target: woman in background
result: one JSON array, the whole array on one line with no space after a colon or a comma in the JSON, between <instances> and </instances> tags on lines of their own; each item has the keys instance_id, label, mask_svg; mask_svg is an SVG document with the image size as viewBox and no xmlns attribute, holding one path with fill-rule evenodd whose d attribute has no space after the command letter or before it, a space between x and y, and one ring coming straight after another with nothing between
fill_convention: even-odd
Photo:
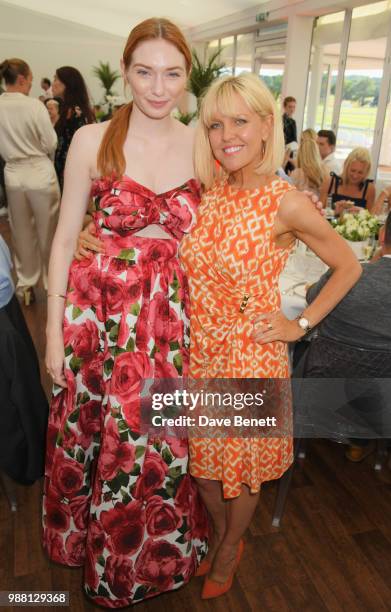
<instances>
[{"instance_id":1,"label":"woman in background","mask_svg":"<svg viewBox=\"0 0 391 612\"><path fill-rule=\"evenodd\" d=\"M367 208L371 212L373 206L375 201L375 188L372 180L368 178L371 170L371 160L369 152L366 148L359 147L350 152L344 163L341 177L332 172L330 178L323 183L320 195L320 199L325 207L329 196L331 196L333 204L338 215L353 207L360 208Z\"/></svg>"},{"instance_id":2,"label":"woman in background","mask_svg":"<svg viewBox=\"0 0 391 612\"><path fill-rule=\"evenodd\" d=\"M382 215L380 214L386 215L391 209L391 185L388 185L382 189L382 190L379 194L377 199L373 206L370 210L371 213L375 215Z\"/></svg>"},{"instance_id":3,"label":"woman in background","mask_svg":"<svg viewBox=\"0 0 391 612\"><path fill-rule=\"evenodd\" d=\"M311 128L308 128L302 132L300 139L300 144L306 140L313 140L315 143L317 140L317 135L316 131Z\"/></svg>"},{"instance_id":4,"label":"woman in background","mask_svg":"<svg viewBox=\"0 0 391 612\"><path fill-rule=\"evenodd\" d=\"M6 90L0 97L0 154L6 163L4 174L17 278L16 294L28 305L34 301L34 289L41 276L45 289L47 281L47 269L51 244L56 224L60 196L57 178L51 159L54 155L57 143L57 136L51 124L48 113L41 101L29 97L33 76L30 68L26 62L16 57L2 62L0 70L5 82Z\"/></svg>"},{"instance_id":5,"label":"woman in background","mask_svg":"<svg viewBox=\"0 0 391 612\"><path fill-rule=\"evenodd\" d=\"M296 168L290 175L292 182L300 191L310 190L314 193L319 196L321 187L325 178L325 173L323 168L318 146L312 135L303 133L296 161Z\"/></svg>"},{"instance_id":6,"label":"woman in background","mask_svg":"<svg viewBox=\"0 0 391 612\"><path fill-rule=\"evenodd\" d=\"M57 69L53 80L52 89L54 97L59 97L62 101L60 112L60 116L55 126L56 131L58 138L58 144L55 156L55 166L60 186L61 192L63 191L64 171L67 154L73 136L77 129L85 125L95 122L95 116L90 104L89 98L86 86L83 78L79 71L73 67L65 66Z\"/></svg>"},{"instance_id":7,"label":"woman in background","mask_svg":"<svg viewBox=\"0 0 391 612\"><path fill-rule=\"evenodd\" d=\"M61 100L60 98L54 99L56 98L48 98L44 100L44 103L48 111L49 116L52 124L53 126L54 127L58 121L60 116L60 106Z\"/></svg>"}]
</instances>

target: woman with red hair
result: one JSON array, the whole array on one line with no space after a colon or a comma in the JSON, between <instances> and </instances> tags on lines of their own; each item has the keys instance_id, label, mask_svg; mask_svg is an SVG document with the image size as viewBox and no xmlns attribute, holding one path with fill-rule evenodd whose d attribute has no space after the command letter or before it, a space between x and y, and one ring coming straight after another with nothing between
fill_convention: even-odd
<instances>
[{"instance_id":1,"label":"woman with red hair","mask_svg":"<svg viewBox=\"0 0 391 612\"><path fill-rule=\"evenodd\" d=\"M192 156L193 142L192 130L170 117L184 91L191 66L191 54L181 31L166 19L149 19L136 26L129 35L121 62L122 77L132 90L133 102L119 109L110 122L87 125L76 131L68 153L60 217L51 252L49 275L46 366L55 384L49 421L44 504L44 545L52 560L71 566L85 566L85 591L97 604L119 608L179 587L190 579L206 550L207 517L187 470L187 443L140 434L139 407L143 379L177 378L188 374L189 350L189 307L187 282L178 260L178 242L192 227L200 195L194 176ZM91 195L93 199L93 224L105 248L80 262L71 260Z\"/></svg>"}]
</instances>

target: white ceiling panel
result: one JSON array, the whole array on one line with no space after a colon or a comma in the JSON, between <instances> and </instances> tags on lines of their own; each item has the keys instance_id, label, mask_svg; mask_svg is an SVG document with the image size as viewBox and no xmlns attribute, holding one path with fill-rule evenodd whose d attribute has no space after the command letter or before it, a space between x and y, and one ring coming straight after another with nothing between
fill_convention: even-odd
<instances>
[{"instance_id":1,"label":"white ceiling panel","mask_svg":"<svg viewBox=\"0 0 391 612\"><path fill-rule=\"evenodd\" d=\"M191 28L234 13L260 5L265 0L163 0L106 0L9 0L0 3L5 5L12 5L77 23L120 36L126 36L131 28L141 20L154 16L163 16L171 19L183 28Z\"/></svg>"}]
</instances>

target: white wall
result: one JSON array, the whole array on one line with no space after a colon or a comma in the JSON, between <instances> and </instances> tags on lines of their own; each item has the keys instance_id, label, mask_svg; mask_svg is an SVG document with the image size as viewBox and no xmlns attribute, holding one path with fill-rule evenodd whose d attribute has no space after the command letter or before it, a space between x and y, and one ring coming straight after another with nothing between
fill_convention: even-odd
<instances>
[{"instance_id":1,"label":"white wall","mask_svg":"<svg viewBox=\"0 0 391 612\"><path fill-rule=\"evenodd\" d=\"M72 66L80 70L86 82L93 101L97 103L102 100L103 90L98 81L92 74L92 66L97 65L99 61L109 61L112 69L119 69L119 62L126 39L90 28L27 10L10 6L0 1L0 61L12 57L19 57L27 61L31 67L34 78L33 87L30 95L37 97L41 94L40 81L43 76L52 79L56 68L66 65ZM118 80L114 88L117 94L122 95L123 90L122 80Z\"/></svg>"}]
</instances>

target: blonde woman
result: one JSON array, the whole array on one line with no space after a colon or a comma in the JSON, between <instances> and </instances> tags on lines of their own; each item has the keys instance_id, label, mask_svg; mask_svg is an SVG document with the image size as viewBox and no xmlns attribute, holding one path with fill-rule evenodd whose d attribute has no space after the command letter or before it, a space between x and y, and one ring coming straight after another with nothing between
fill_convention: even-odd
<instances>
[{"instance_id":1,"label":"blonde woman","mask_svg":"<svg viewBox=\"0 0 391 612\"><path fill-rule=\"evenodd\" d=\"M283 162L284 168L288 160L291 167L288 175L292 176L292 172L298 167L298 159L296 154L291 157L292 152L288 144L285 150L284 163ZM311 128L308 128L301 133L300 141L300 145L307 140L314 140L316 143L317 137L316 131ZM299 151L297 150L294 152L297 153Z\"/></svg>"},{"instance_id":2,"label":"blonde woman","mask_svg":"<svg viewBox=\"0 0 391 612\"><path fill-rule=\"evenodd\" d=\"M291 177L292 183L301 191L306 190L310 190L319 196L320 190L326 176L321 159L318 146L316 141L310 133L313 130L307 130L303 133L301 143L298 150L297 163L297 168L292 172Z\"/></svg>"},{"instance_id":3,"label":"blonde woman","mask_svg":"<svg viewBox=\"0 0 391 612\"><path fill-rule=\"evenodd\" d=\"M316 131L311 128L308 128L302 132L300 140L300 145L306 140L312 140L316 142L317 140L317 135Z\"/></svg>"},{"instance_id":4,"label":"blonde woman","mask_svg":"<svg viewBox=\"0 0 391 612\"><path fill-rule=\"evenodd\" d=\"M341 178L333 172L328 180L324 182L320 194L320 199L325 207L327 203L327 198L331 195L333 204L337 213L340 214L344 211L353 208L367 208L371 210L374 204L375 198L375 188L372 181L368 178L371 170L371 160L369 152L366 148L358 147L351 152L345 160Z\"/></svg>"},{"instance_id":5,"label":"blonde woman","mask_svg":"<svg viewBox=\"0 0 391 612\"><path fill-rule=\"evenodd\" d=\"M289 379L287 343L301 338L327 315L354 284L361 274L361 266L345 242L316 211L309 198L275 175L283 157L283 137L281 120L273 97L265 85L254 75L243 74L236 77L226 77L215 82L204 97L196 130L195 159L196 173L206 189L198 211L197 221L192 233L183 239L180 251L189 282L191 305L190 377L199 378L258 378ZM190 472L195 477L212 520L213 531L208 554L197 574L208 574L201 593L205 599L219 596L229 590L243 550L242 538L256 508L262 483L280 477L292 463L292 441L290 437L266 437L190 439ZM332 269L332 275L315 301L295 320L288 320L281 311L278 281L296 237L300 238ZM216 180L216 159L226 173L222 180ZM280 403L288 406L280 395Z\"/></svg>"}]
</instances>

